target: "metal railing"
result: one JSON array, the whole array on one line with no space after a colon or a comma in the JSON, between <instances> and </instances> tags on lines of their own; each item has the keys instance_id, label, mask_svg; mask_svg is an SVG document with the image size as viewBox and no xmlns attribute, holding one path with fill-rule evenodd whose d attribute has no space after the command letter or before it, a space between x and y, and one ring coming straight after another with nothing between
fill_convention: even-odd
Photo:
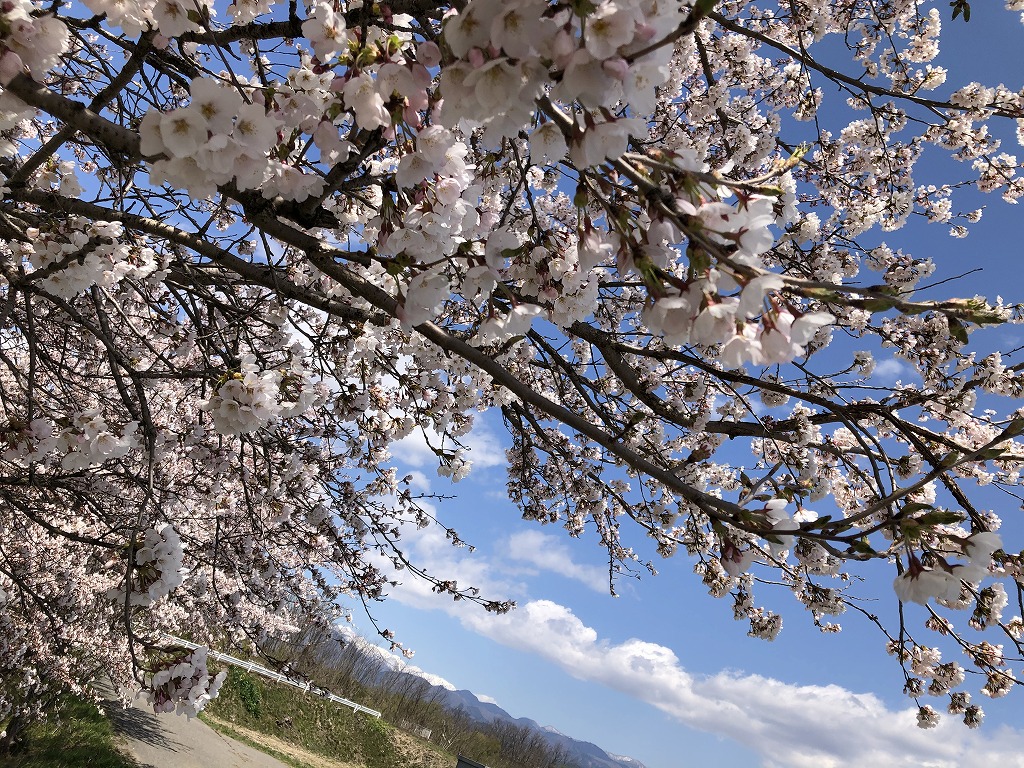
<instances>
[{"instance_id":1,"label":"metal railing","mask_svg":"<svg viewBox=\"0 0 1024 768\"><path fill-rule=\"evenodd\" d=\"M323 688L313 685L311 681L299 681L263 666L212 650L207 649L208 656L218 661L236 666L284 684L292 686L337 703L351 708L356 712L362 712L377 718L381 718L381 712L371 709L347 699L337 696ZM205 647L165 633L162 636L167 640L191 649Z\"/></svg>"}]
</instances>

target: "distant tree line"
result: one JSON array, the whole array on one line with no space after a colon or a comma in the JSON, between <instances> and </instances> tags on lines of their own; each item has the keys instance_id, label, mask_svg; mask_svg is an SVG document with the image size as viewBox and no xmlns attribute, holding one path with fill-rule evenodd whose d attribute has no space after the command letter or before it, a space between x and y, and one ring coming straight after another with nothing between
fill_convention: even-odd
<instances>
[{"instance_id":1,"label":"distant tree line","mask_svg":"<svg viewBox=\"0 0 1024 768\"><path fill-rule=\"evenodd\" d=\"M309 627L289 641L281 641L267 648L269 655L282 660L288 674L310 679L318 686L382 712L383 717L392 724L409 723L432 731L430 740L446 751L471 757L493 768L579 768L566 749L551 744L536 731L509 721L482 722L473 718L462 708L451 708L445 704L442 690L422 678L404 671L405 667L373 650L369 645L321 627Z\"/></svg>"}]
</instances>

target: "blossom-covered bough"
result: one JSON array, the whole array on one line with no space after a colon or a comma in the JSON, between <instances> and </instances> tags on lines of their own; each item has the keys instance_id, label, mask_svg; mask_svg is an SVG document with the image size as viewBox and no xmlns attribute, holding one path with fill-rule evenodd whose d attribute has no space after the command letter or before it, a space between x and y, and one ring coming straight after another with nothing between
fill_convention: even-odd
<instances>
[{"instance_id":1,"label":"blossom-covered bough","mask_svg":"<svg viewBox=\"0 0 1024 768\"><path fill-rule=\"evenodd\" d=\"M0 6L0 275L0 727L9 743L65 689L88 690L103 675L130 695L142 687L157 711L197 712L221 684L206 671L205 654L168 646L161 632L253 650L302 624L336 621L346 602L384 597L394 567L434 579L435 589L500 612L512 605L418 569L402 549L403 528L441 524L391 464L389 445L420 432L437 455L439 472L457 481L470 470L464 440L481 411L499 410L511 436L507 490L525 517L595 538L608 552L611 580L640 560L632 547L646 533L665 557L683 548L712 595L728 596L754 636L773 638L782 619L754 601L759 581L784 582L820 627L851 606L879 626L929 727L937 704L976 726L983 717L970 692L1002 697L1017 684L1009 663L1021 656L1021 587L1021 559L979 487L1019 485L1024 417L1016 412L1024 363L972 349L968 332L1015 319L1015 306L914 290L937 269L931 258L887 247L883 235L917 217L966 235L979 189L1013 202L1024 192L1017 159L1001 143L1021 140L1024 93L1005 86L950 82L935 60L943 14L921 1L508 0L275 3L265 0L99 0L46 4L7 0ZM922 603L928 612L864 611L848 573L863 560L890 567L896 600ZM875 356L884 352L914 367L913 382L890 391L871 383ZM930 179L927 157L959 160L960 176Z\"/></svg>"}]
</instances>

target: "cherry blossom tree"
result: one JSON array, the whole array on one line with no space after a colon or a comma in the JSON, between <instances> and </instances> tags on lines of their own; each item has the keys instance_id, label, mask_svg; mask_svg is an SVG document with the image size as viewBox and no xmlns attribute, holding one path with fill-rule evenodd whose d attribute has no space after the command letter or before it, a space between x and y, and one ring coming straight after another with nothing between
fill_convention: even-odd
<instances>
[{"instance_id":1,"label":"cherry blossom tree","mask_svg":"<svg viewBox=\"0 0 1024 768\"><path fill-rule=\"evenodd\" d=\"M962 81L935 63L942 23L953 36L971 14L965 0L935 9L921 0L457 0L327 1L87 0L71 3L4 0L0 12L0 727L9 743L63 689L86 692L104 675L129 697L142 688L156 710L194 714L218 690L202 651L177 649L162 632L257 652L301 625L329 626L354 602L383 598L395 567L429 579L407 555L400 534L410 526L442 525L391 462L390 445L418 433L436 453L438 473L458 481L471 467L465 439L483 412L500 413L510 436L507 492L526 518L592 538L607 550L612 578L637 566L636 541L651 538L661 556L687 557L713 597L727 597L752 636L774 638L782 618L759 603L762 581L784 585L824 632L838 629L827 619L851 609L875 624L925 728L946 708L976 727L983 713L970 695L1004 696L1018 683L1007 664L1022 655L1021 585L1023 563L978 488L1016 488L1024 459L1021 364L970 337L976 329L1018 320L1018 309L997 299L944 297L924 284L941 263L888 246L884 234L925 219L961 238L977 220L980 192L1015 202L1024 192L1017 161L1001 144L1024 141L1024 90ZM892 603L921 603L889 624L860 606L850 574L874 560ZM871 379L877 355L894 356L915 370L914 382L884 390ZM513 605L438 576L434 590L502 613ZM986 14L1023 11L1020 0Z\"/></svg>"}]
</instances>

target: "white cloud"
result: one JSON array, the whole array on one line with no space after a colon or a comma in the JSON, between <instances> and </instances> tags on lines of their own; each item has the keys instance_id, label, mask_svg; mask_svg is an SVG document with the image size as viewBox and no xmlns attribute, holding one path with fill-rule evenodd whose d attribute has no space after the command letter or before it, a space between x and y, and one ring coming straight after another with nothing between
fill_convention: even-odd
<instances>
[{"instance_id":1,"label":"white cloud","mask_svg":"<svg viewBox=\"0 0 1024 768\"><path fill-rule=\"evenodd\" d=\"M423 472L416 470L411 470L405 473L411 478L410 482L410 486L413 490L425 493L429 493L431 490L431 484L429 479Z\"/></svg>"},{"instance_id":2,"label":"white cloud","mask_svg":"<svg viewBox=\"0 0 1024 768\"><path fill-rule=\"evenodd\" d=\"M430 576L440 580L455 581L460 588L476 587L483 598L498 600L511 599L525 594L525 584L496 571L493 564L478 550L471 554L467 548L453 546L442 528L432 525L419 530L412 525L401 526L402 546L413 562ZM458 614L474 605L467 602L456 602L433 592L429 581L417 577L407 570L395 571L390 560L378 556L373 562L389 576L402 584L389 597L408 605L433 610L443 606ZM437 509L428 502L422 500L420 504L431 516L438 517Z\"/></svg>"},{"instance_id":3,"label":"white cloud","mask_svg":"<svg viewBox=\"0 0 1024 768\"><path fill-rule=\"evenodd\" d=\"M773 768L839 768L869 765L879 768L956 768L985 765L1024 766L1024 736L1012 729L972 732L947 717L934 732L916 728L916 708L892 710L873 694L858 694L835 685L802 687L759 675L724 672L708 677L696 677L685 670L671 648L633 638L614 644L602 639L567 607L543 599L527 603L511 614L497 618L481 614L462 615L464 625L501 643L548 659L578 679L598 683L657 707L685 725L738 741L761 755L764 765Z\"/></svg>"},{"instance_id":4,"label":"white cloud","mask_svg":"<svg viewBox=\"0 0 1024 768\"><path fill-rule=\"evenodd\" d=\"M438 459L431 446L449 451L455 447L449 442L443 442L438 434L430 430L425 433L421 430L417 430L391 446L391 452L395 458L407 465L418 468L438 465ZM472 431L459 440L468 449L466 457L475 469L489 468L506 464L507 460L497 435L489 429L483 421L478 418Z\"/></svg>"},{"instance_id":5,"label":"white cloud","mask_svg":"<svg viewBox=\"0 0 1024 768\"><path fill-rule=\"evenodd\" d=\"M898 381L917 378L914 370L906 363L894 358L879 360L870 378L871 383L886 386L894 384Z\"/></svg>"},{"instance_id":6,"label":"white cloud","mask_svg":"<svg viewBox=\"0 0 1024 768\"><path fill-rule=\"evenodd\" d=\"M482 694L474 694L478 700L484 703L491 704L496 706L499 704L495 698Z\"/></svg>"},{"instance_id":7,"label":"white cloud","mask_svg":"<svg viewBox=\"0 0 1024 768\"><path fill-rule=\"evenodd\" d=\"M469 449L469 457L475 467L482 468L487 468L507 465L506 453L499 440L497 435L484 425L482 421L478 420L476 426L464 441Z\"/></svg>"},{"instance_id":8,"label":"white cloud","mask_svg":"<svg viewBox=\"0 0 1024 768\"><path fill-rule=\"evenodd\" d=\"M550 535L538 530L527 530L512 535L508 541L507 556L514 560L532 565L539 569L549 571L580 582L598 592L608 593L608 571L599 567L574 562L569 549L564 539Z\"/></svg>"},{"instance_id":9,"label":"white cloud","mask_svg":"<svg viewBox=\"0 0 1024 768\"><path fill-rule=\"evenodd\" d=\"M966 729L952 717L945 717L934 731L917 729L915 706L893 711L878 696L853 692L836 685L795 685L760 675L725 670L709 677L689 673L671 648L632 637L617 644L602 638L568 608L550 600L528 600L510 614L494 616L469 603L446 601L430 593L429 585L413 581L395 592L392 598L422 608L441 609L458 618L465 627L506 646L534 654L553 663L577 679L602 685L658 708L686 726L734 740L760 754L764 768L848 768L870 765L875 768L979 768L993 764L1024 768L1024 734L1013 729L985 727L979 732ZM458 579L461 586L472 584L495 596L521 594L521 585L510 584L482 556L464 556L445 544L442 534L422 532L406 542L437 577Z\"/></svg>"},{"instance_id":10,"label":"white cloud","mask_svg":"<svg viewBox=\"0 0 1024 768\"><path fill-rule=\"evenodd\" d=\"M437 458L429 446L427 440L421 431L417 430L406 437L390 446L390 451L395 458L408 465L415 467L422 467L432 463L437 464ZM432 440L436 442L436 435L432 435Z\"/></svg>"}]
</instances>

